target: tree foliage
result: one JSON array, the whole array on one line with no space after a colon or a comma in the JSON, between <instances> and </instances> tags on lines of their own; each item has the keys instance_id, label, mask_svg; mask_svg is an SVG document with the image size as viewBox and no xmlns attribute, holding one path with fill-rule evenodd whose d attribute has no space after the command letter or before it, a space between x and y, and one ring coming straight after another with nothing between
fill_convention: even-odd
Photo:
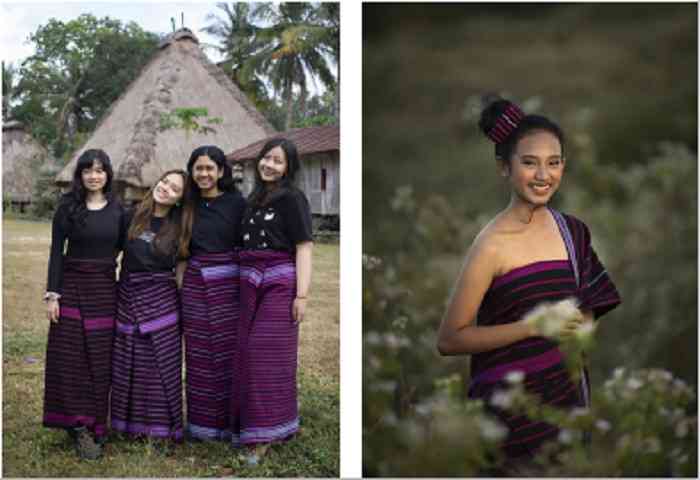
<instances>
[{"instance_id":1,"label":"tree foliage","mask_svg":"<svg viewBox=\"0 0 700 480\"><path fill-rule=\"evenodd\" d=\"M21 93L18 76L19 76L18 68L12 63L6 63L2 60L2 118L4 122L14 119L13 109L16 102Z\"/></svg>"},{"instance_id":2,"label":"tree foliage","mask_svg":"<svg viewBox=\"0 0 700 480\"><path fill-rule=\"evenodd\" d=\"M309 89L308 82L320 80L325 87L335 92L335 118L338 116L338 92L339 70L333 75L330 68L332 64L339 65L339 6L335 4L315 4L304 2L291 2L275 4L266 2L257 4L216 4L224 13L225 19L212 14L206 17L213 22L203 30L221 39L217 50L226 57L222 64L242 90L251 93L259 106L263 105L263 99L267 98L267 109L274 117L276 109L275 97L282 98L286 111L282 129L286 130L292 127L296 110L304 111ZM271 87L272 92L267 93L267 86Z\"/></svg>"},{"instance_id":3,"label":"tree foliage","mask_svg":"<svg viewBox=\"0 0 700 480\"><path fill-rule=\"evenodd\" d=\"M73 147L77 132L91 131L108 108L136 77L142 67L156 49L158 40L156 35L144 31L134 22L124 24L120 21L106 17L99 19L89 14L85 14L66 22L53 19L42 25L29 38L36 52L21 63L21 96L14 112L17 118L32 126L32 135L51 147L59 158Z\"/></svg>"},{"instance_id":4,"label":"tree foliage","mask_svg":"<svg viewBox=\"0 0 700 480\"><path fill-rule=\"evenodd\" d=\"M259 28L251 20L251 3L238 2L233 4L217 3L216 7L223 11L224 19L211 12L207 14L206 20L212 22L201 30L218 39L220 43L213 47L225 58L218 64L258 108L264 108L269 102L264 80L258 72L245 68L255 54L262 46L257 36Z\"/></svg>"},{"instance_id":5,"label":"tree foliage","mask_svg":"<svg viewBox=\"0 0 700 480\"><path fill-rule=\"evenodd\" d=\"M209 117L209 113L207 108L200 107L198 108L176 108L169 112L161 115L160 119L159 130L164 131L173 128L184 130L189 139L191 132L206 134L215 133L216 129L210 126L223 123L223 119L219 117Z\"/></svg>"},{"instance_id":6,"label":"tree foliage","mask_svg":"<svg viewBox=\"0 0 700 480\"><path fill-rule=\"evenodd\" d=\"M567 5L549 10L544 19L538 10L524 6L517 19L494 15L479 5L450 6L450 29L431 15L402 17L400 7L379 6L380 17L392 16L396 28L367 36L363 53L363 249L366 253L363 280L363 418L365 474L370 475L483 475L483 459L489 464L486 440L474 440L463 413L448 416L444 412L464 408L470 364L464 356L442 358L435 350L436 332L467 249L480 229L508 203L509 189L498 175L492 146L477 127L483 94L495 90L520 104L527 113L542 113L560 122L566 135L566 174L552 206L583 219L591 228L593 245L621 293L623 304L597 322L595 349L589 354L597 420L607 420L612 429L594 436L594 457L575 457L577 448L536 476L695 475L696 400L687 398L680 407L669 384L666 393L646 388L649 377L671 377L695 391L697 383L697 59L695 8L662 5L616 8ZM435 402L448 379L454 396L449 408ZM481 460L466 462L443 451L482 452ZM632 387L610 400L599 396L628 384ZM606 383L620 367L625 372L618 383ZM433 40L429 48L420 39L428 36Z\"/></svg>"}]
</instances>

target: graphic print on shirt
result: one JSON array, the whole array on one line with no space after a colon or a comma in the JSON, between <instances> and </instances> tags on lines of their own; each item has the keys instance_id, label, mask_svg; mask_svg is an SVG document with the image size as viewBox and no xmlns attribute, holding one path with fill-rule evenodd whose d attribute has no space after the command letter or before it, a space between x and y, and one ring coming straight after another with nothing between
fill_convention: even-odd
<instances>
[{"instance_id":1,"label":"graphic print on shirt","mask_svg":"<svg viewBox=\"0 0 700 480\"><path fill-rule=\"evenodd\" d=\"M153 239L154 239L156 234L154 232L150 231L144 231L139 235L138 239L142 240L148 243L152 243Z\"/></svg>"}]
</instances>

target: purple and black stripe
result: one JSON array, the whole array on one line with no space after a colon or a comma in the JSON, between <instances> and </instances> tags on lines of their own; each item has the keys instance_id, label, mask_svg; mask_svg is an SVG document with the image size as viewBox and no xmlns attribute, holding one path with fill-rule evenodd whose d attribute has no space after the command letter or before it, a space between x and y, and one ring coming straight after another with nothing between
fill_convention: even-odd
<instances>
[{"instance_id":1,"label":"purple and black stripe","mask_svg":"<svg viewBox=\"0 0 700 480\"><path fill-rule=\"evenodd\" d=\"M111 373L111 355L116 307L115 263L113 259L76 259L66 256L64 264L63 291L60 303L60 317L58 323L50 323L45 374L45 391L43 424L48 427L63 428L86 426L99 438L105 436L108 410Z\"/></svg>"},{"instance_id":2,"label":"purple and black stripe","mask_svg":"<svg viewBox=\"0 0 700 480\"><path fill-rule=\"evenodd\" d=\"M186 386L188 417L188 429L192 437L204 440L229 440L231 436L231 418L233 362L237 343L237 332L239 316L240 277L237 252L231 252L199 254L191 258L185 273L182 291L182 308L186 350Z\"/></svg>"},{"instance_id":3,"label":"purple and black stripe","mask_svg":"<svg viewBox=\"0 0 700 480\"><path fill-rule=\"evenodd\" d=\"M119 285L117 328L114 345L113 356L111 409L111 424L113 429L136 436L146 436L172 439L179 442L183 437L182 400L182 350L177 289L173 272L127 272Z\"/></svg>"},{"instance_id":4,"label":"purple and black stripe","mask_svg":"<svg viewBox=\"0 0 700 480\"><path fill-rule=\"evenodd\" d=\"M296 375L297 371L298 329L292 318L292 304L296 294L296 270L294 257L291 253L269 250L243 250L241 254L241 319L238 334L238 354L235 364L233 382L238 388L234 400L235 427L232 438L233 445L264 443L286 440L299 430Z\"/></svg>"},{"instance_id":5,"label":"purple and black stripe","mask_svg":"<svg viewBox=\"0 0 700 480\"><path fill-rule=\"evenodd\" d=\"M554 302L572 297L579 299L581 310L592 310L596 318L620 304L620 295L591 247L589 229L579 220L567 215L560 215L566 222L564 240L575 250L568 260L539 261L515 269L494 279L483 299L477 315L477 324L481 326L505 324L517 321L542 302ZM573 382L564 364L564 358L556 343L542 337L526 339L494 350L473 355L471 362L472 377L469 390L469 397L486 399L487 406L495 390L506 388L504 377L511 371L525 372L524 384L526 391L539 397L543 404L565 408L585 406L588 392ZM557 437L559 430L554 424L532 421L523 415L513 415L502 409L490 405L486 407L508 426L509 433L502 447L509 458L528 458L533 456L543 442ZM577 263L574 270L572 261Z\"/></svg>"}]
</instances>

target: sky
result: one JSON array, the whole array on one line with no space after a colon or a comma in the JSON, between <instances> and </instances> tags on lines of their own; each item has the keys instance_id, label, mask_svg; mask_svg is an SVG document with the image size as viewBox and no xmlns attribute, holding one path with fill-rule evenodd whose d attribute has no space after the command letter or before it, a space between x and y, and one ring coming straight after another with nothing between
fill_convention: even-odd
<instances>
[{"instance_id":1,"label":"sky","mask_svg":"<svg viewBox=\"0 0 700 480\"><path fill-rule=\"evenodd\" d=\"M99 18L107 16L126 22L134 21L145 30L156 33L168 33L172 31L171 17L175 17L177 29L181 26L181 13L184 13L185 27L190 28L200 40L200 44L217 44L216 39L199 30L212 22L204 20L209 12L222 17L223 11L217 8L214 2L113 2L46 2L16 2L3 0L0 9L1 26L0 33L0 57L6 62L20 62L32 54L33 50L27 41L30 34L35 32L39 26L47 23L50 18L66 21L73 19L84 13L89 13ZM221 59L220 55L212 49L204 48L205 53L215 63Z\"/></svg>"},{"instance_id":2,"label":"sky","mask_svg":"<svg viewBox=\"0 0 700 480\"><path fill-rule=\"evenodd\" d=\"M224 58L213 48L207 48L207 45L218 45L217 39L199 30L214 22L205 20L208 13L212 13L224 19L225 12L216 7L216 2L193 1L187 2L149 1L136 2L94 1L86 2L66 0L61 1L47 0L40 2L24 2L0 0L0 58L7 63L12 62L17 66L34 52L27 39L41 25L45 25L51 17L63 21L72 20L85 13L89 13L99 18L107 16L124 22L133 21L146 31L160 34L172 32L171 16L175 18L177 28L181 28L181 14L184 14L184 26L192 30L199 40L205 54L215 64ZM326 90L322 83L309 77L308 88L312 95L321 94ZM335 76L335 67L330 70Z\"/></svg>"}]
</instances>

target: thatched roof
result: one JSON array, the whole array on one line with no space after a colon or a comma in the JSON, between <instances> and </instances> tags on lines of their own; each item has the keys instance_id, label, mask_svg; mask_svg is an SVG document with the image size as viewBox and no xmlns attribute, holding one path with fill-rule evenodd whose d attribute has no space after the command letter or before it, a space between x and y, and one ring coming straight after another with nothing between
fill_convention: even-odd
<instances>
[{"instance_id":1,"label":"thatched roof","mask_svg":"<svg viewBox=\"0 0 700 480\"><path fill-rule=\"evenodd\" d=\"M116 181L138 189L148 188L167 169L184 168L192 150L198 146L207 144L219 146L223 151L230 151L276 132L271 125L220 68L210 62L200 48L196 36L186 28L172 34L160 45L160 49L143 69L138 77L113 104L103 117L88 142L77 153L57 177L57 182L64 185L69 182L78 157L85 149L98 148L105 150L112 160ZM223 124L210 125L217 132L207 134L171 129L160 131L161 116L178 108L203 108L207 108L209 117L223 118Z\"/></svg>"},{"instance_id":2,"label":"thatched roof","mask_svg":"<svg viewBox=\"0 0 700 480\"><path fill-rule=\"evenodd\" d=\"M230 162L243 162L255 159L266 142L273 138L285 138L294 142L297 147L297 151L300 156L308 154L334 151L338 151L340 147L340 134L338 126L320 126L318 127L312 127L292 129L285 132L272 135L248 145L233 152L228 154L226 158Z\"/></svg>"},{"instance_id":3,"label":"thatched roof","mask_svg":"<svg viewBox=\"0 0 700 480\"><path fill-rule=\"evenodd\" d=\"M17 121L11 121L3 124L2 129L3 134L2 145L2 167L3 197L15 202L27 202L31 201L34 183L39 172L43 169L51 167L53 163L48 151L26 131L23 124Z\"/></svg>"}]
</instances>

